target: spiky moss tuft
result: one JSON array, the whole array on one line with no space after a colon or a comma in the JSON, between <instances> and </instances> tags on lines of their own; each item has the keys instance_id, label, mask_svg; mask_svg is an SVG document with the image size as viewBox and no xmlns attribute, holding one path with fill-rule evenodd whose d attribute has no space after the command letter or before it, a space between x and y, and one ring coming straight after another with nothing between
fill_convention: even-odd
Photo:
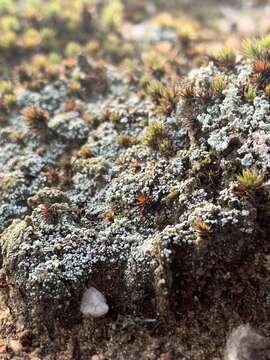
<instances>
[{"instance_id":1,"label":"spiky moss tuft","mask_svg":"<svg viewBox=\"0 0 270 360\"><path fill-rule=\"evenodd\" d=\"M152 121L145 130L145 132L142 138L143 143L145 144L154 150L158 150L162 153L167 153L171 151L172 147L171 137L170 136L169 131L164 124L160 121Z\"/></svg>"}]
</instances>

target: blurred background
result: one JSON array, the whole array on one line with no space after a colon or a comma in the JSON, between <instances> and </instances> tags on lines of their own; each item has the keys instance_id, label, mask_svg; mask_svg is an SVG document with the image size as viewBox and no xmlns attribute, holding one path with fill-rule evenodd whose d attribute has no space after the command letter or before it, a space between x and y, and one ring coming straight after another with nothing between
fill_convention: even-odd
<instances>
[{"instance_id":1,"label":"blurred background","mask_svg":"<svg viewBox=\"0 0 270 360\"><path fill-rule=\"evenodd\" d=\"M106 1L86 0L0 0L0 76L6 76L18 65L25 61L29 62L36 55L46 55L46 60L55 64L60 63L62 59L72 58L82 52L94 58L108 61L113 64L120 64L130 58L139 57L144 49L156 40L172 40L176 32L176 37L192 41L193 51L199 43L202 52L215 50L223 46L228 46L238 49L243 38L266 34L269 30L270 2L263 0L164 0L156 1L134 0L110 0ZM162 29L162 33L157 31L158 27Z\"/></svg>"}]
</instances>

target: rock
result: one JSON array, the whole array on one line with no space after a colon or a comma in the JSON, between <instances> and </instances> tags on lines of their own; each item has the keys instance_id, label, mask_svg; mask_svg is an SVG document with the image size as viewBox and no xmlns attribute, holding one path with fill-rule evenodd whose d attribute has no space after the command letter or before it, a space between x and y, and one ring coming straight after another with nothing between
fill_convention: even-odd
<instances>
[{"instance_id":1,"label":"rock","mask_svg":"<svg viewBox=\"0 0 270 360\"><path fill-rule=\"evenodd\" d=\"M162 354L161 353L160 360L173 360L173 357L171 353L170 352L167 352Z\"/></svg>"},{"instance_id":2,"label":"rock","mask_svg":"<svg viewBox=\"0 0 270 360\"><path fill-rule=\"evenodd\" d=\"M20 354L22 350L22 348L23 348L21 343L19 342L21 341L15 340L10 340L9 345L9 346L15 354Z\"/></svg>"},{"instance_id":3,"label":"rock","mask_svg":"<svg viewBox=\"0 0 270 360\"><path fill-rule=\"evenodd\" d=\"M81 303L80 310L83 314L83 315L87 316L100 317L104 315L108 312L109 308L106 302L106 299L103 294L93 287L90 287L84 292Z\"/></svg>"},{"instance_id":4,"label":"rock","mask_svg":"<svg viewBox=\"0 0 270 360\"><path fill-rule=\"evenodd\" d=\"M225 355L225 360L266 360L270 359L270 340L260 335L248 325L241 325L234 330L229 337L227 341Z\"/></svg>"},{"instance_id":5,"label":"rock","mask_svg":"<svg viewBox=\"0 0 270 360\"><path fill-rule=\"evenodd\" d=\"M98 355L96 354L92 356L91 359L92 360L102 360L105 358L101 355Z\"/></svg>"}]
</instances>

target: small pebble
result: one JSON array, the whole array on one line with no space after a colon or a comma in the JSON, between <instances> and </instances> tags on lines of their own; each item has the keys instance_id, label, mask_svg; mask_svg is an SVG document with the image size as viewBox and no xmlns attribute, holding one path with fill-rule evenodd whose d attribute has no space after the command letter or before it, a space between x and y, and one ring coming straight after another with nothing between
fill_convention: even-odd
<instances>
[{"instance_id":1,"label":"small pebble","mask_svg":"<svg viewBox=\"0 0 270 360\"><path fill-rule=\"evenodd\" d=\"M93 287L89 287L84 293L81 302L80 311L86 316L92 316L96 318L100 317L104 315L108 312L109 308L106 302L106 299L102 293L95 288Z\"/></svg>"},{"instance_id":2,"label":"small pebble","mask_svg":"<svg viewBox=\"0 0 270 360\"><path fill-rule=\"evenodd\" d=\"M16 340L10 340L9 345L9 346L14 353L17 354L21 353L22 349L22 345L21 345L20 341Z\"/></svg>"}]
</instances>

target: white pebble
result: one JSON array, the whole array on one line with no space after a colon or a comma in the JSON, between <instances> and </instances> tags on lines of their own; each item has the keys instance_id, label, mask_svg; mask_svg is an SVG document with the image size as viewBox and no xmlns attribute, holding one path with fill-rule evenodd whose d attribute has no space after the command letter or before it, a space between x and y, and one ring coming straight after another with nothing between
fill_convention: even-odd
<instances>
[{"instance_id":1,"label":"white pebble","mask_svg":"<svg viewBox=\"0 0 270 360\"><path fill-rule=\"evenodd\" d=\"M80 308L80 311L86 316L100 317L104 315L108 312L109 308L106 302L106 299L102 293L95 288L91 287L86 290L85 291L82 297Z\"/></svg>"}]
</instances>

